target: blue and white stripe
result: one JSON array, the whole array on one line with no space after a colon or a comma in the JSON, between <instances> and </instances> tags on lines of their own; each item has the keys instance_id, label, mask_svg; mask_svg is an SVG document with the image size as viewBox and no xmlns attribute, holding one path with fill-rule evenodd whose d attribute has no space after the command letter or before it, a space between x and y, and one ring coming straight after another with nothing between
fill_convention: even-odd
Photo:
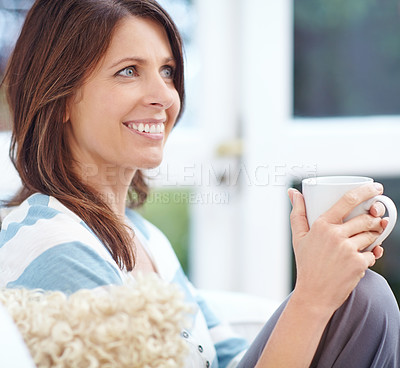
<instances>
[{"instance_id":1,"label":"blue and white stripe","mask_svg":"<svg viewBox=\"0 0 400 368\"><path fill-rule=\"evenodd\" d=\"M106 248L81 219L54 198L40 194L34 194L15 209L4 219L0 236L0 287L14 287L41 288L47 290L59 290L70 293L83 288L94 288L112 284L121 284L132 275L120 269ZM197 367L230 368L235 367L247 346L246 342L232 333L229 327L223 324L213 313L184 274L177 258L167 238L153 225L131 210L126 210L127 220L152 259L161 278L169 282L178 284L182 288L187 302L195 306L191 327L181 335L187 340L192 352L186 367Z\"/></svg>"}]
</instances>

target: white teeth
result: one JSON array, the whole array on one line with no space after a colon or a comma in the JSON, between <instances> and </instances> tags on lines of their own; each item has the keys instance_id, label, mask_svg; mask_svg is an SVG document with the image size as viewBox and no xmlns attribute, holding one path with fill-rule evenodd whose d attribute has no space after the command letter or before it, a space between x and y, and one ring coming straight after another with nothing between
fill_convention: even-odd
<instances>
[{"instance_id":1,"label":"white teeth","mask_svg":"<svg viewBox=\"0 0 400 368\"><path fill-rule=\"evenodd\" d=\"M129 123L128 126L129 128L140 132L144 132L152 134L160 134L164 132L165 131L165 127L164 124L160 123L161 124L145 124L141 123L138 125L137 125L134 123Z\"/></svg>"}]
</instances>

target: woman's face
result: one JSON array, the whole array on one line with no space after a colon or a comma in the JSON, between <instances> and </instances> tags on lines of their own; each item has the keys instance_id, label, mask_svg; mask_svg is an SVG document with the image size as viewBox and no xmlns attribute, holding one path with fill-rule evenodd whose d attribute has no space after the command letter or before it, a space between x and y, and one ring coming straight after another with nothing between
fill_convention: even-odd
<instances>
[{"instance_id":1,"label":"woman's face","mask_svg":"<svg viewBox=\"0 0 400 368\"><path fill-rule=\"evenodd\" d=\"M114 176L113 180L118 180L122 172L133 174L136 169L157 167L161 162L164 144L175 122L180 109L180 99L173 82L175 62L165 30L155 21L131 16L121 21L115 30L111 43L102 60L68 104L67 111L66 139L74 159L83 170L90 168L103 180L105 176Z\"/></svg>"}]
</instances>

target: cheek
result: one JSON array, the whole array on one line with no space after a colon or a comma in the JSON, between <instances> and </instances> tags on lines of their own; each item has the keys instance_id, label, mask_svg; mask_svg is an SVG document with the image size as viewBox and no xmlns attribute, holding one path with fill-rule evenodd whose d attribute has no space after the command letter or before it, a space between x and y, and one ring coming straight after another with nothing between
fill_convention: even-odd
<instances>
[{"instance_id":1,"label":"cheek","mask_svg":"<svg viewBox=\"0 0 400 368\"><path fill-rule=\"evenodd\" d=\"M96 110L95 114L100 117L110 116L109 117L115 116L120 113L123 108L124 104L124 95L122 94L113 93L111 90L110 93L103 93L98 96L93 105L92 109Z\"/></svg>"},{"instance_id":2,"label":"cheek","mask_svg":"<svg viewBox=\"0 0 400 368\"><path fill-rule=\"evenodd\" d=\"M103 139L110 136L109 128L111 128L111 124L106 124L111 120L110 118L113 113L111 108L107 108L105 101L92 99L90 100L87 99L77 104L71 111L70 116L70 121L72 132L78 144L87 145L91 145L97 143Z\"/></svg>"}]
</instances>

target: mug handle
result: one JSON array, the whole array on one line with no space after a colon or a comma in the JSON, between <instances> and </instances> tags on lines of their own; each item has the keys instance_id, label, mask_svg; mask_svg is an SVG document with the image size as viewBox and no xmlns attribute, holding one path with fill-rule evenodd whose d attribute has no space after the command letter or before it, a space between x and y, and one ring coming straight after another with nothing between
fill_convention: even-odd
<instances>
[{"instance_id":1,"label":"mug handle","mask_svg":"<svg viewBox=\"0 0 400 368\"><path fill-rule=\"evenodd\" d=\"M363 252L367 251L371 251L375 246L382 243L392 231L396 223L397 219L397 210L395 205L393 201L388 197L384 195L379 195L365 202L364 208L368 211L375 202L381 202L385 206L388 213L389 221L386 227L380 236L369 246L363 250Z\"/></svg>"}]
</instances>

